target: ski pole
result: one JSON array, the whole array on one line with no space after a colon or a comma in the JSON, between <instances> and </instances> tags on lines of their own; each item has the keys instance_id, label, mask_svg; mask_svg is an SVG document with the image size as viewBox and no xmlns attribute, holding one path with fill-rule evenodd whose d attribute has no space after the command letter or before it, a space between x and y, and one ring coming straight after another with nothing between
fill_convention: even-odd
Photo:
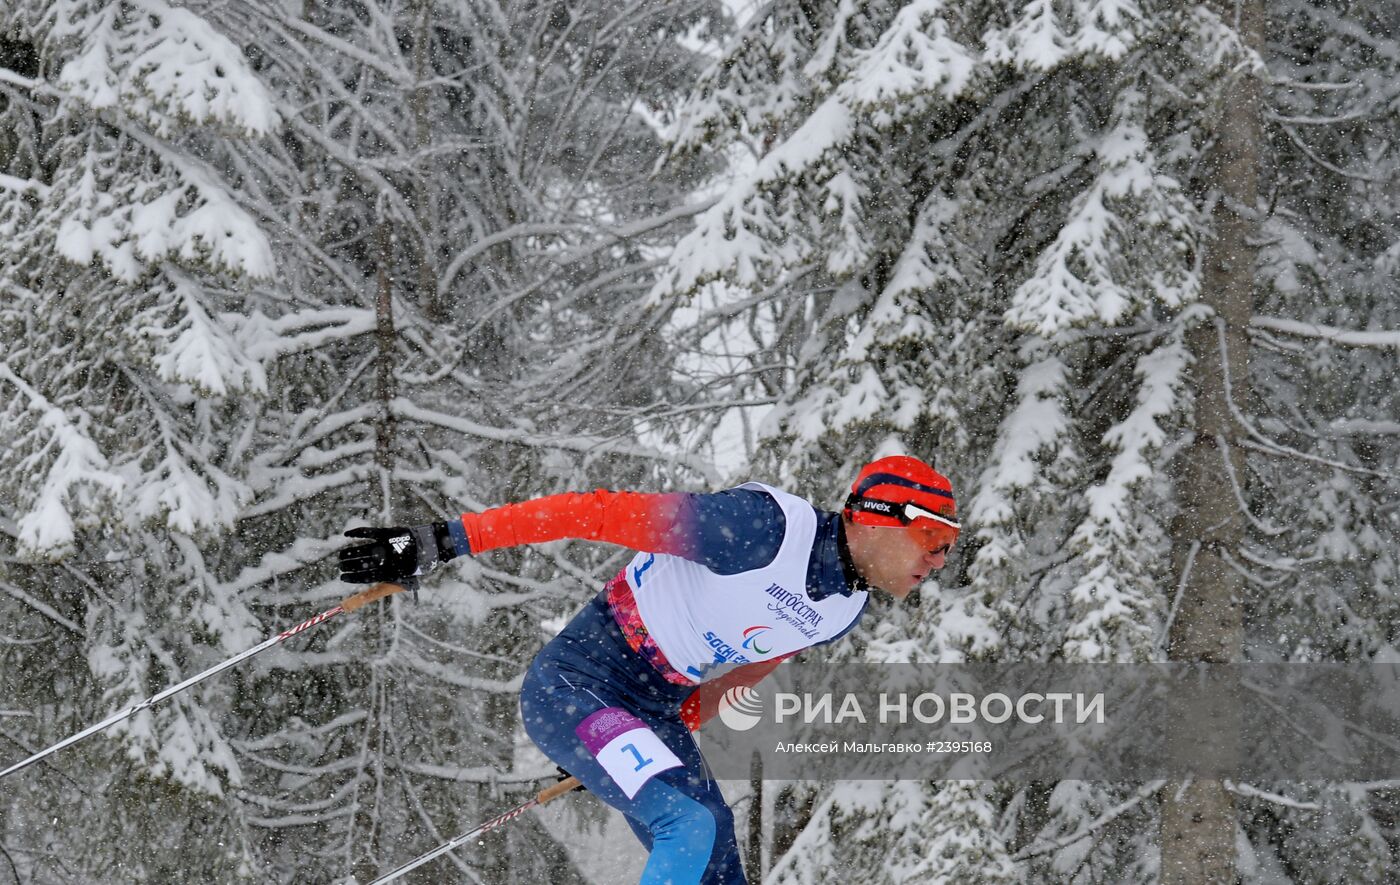
<instances>
[{"instance_id":1,"label":"ski pole","mask_svg":"<svg viewBox=\"0 0 1400 885\"><path fill-rule=\"evenodd\" d=\"M401 591L416 584L416 579L405 579L404 584L380 583L347 598L338 605L280 633L255 646L125 709L120 711L72 736L39 752L0 772L0 779L25 768L89 736L124 720L212 676L222 672L275 645L323 623L340 614L353 612L369 603Z\"/></svg>"},{"instance_id":2,"label":"ski pole","mask_svg":"<svg viewBox=\"0 0 1400 885\"><path fill-rule=\"evenodd\" d=\"M542 805L565 793L582 786L574 776L568 776L556 783L542 790L535 796L515 808L460 835L448 842L414 859L383 876L372 881L369 885L381 885L395 880L412 870L434 859L455 849L474 837L481 835L519 816L531 808Z\"/></svg>"}]
</instances>

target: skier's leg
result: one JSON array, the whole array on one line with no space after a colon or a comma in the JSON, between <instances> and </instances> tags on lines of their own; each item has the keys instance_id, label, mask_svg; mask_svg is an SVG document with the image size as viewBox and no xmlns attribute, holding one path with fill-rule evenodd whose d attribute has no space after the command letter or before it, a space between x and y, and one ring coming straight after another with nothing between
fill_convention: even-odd
<instances>
[{"instance_id":1,"label":"skier's leg","mask_svg":"<svg viewBox=\"0 0 1400 885\"><path fill-rule=\"evenodd\" d=\"M672 876L665 864L668 844L683 841L688 837L687 826L700 826L712 830L710 852L701 881L707 885L747 885L739 856L733 814L708 769L691 733L681 721L651 718L649 724L683 763L683 767L666 771L657 776L652 783L659 783L704 809L703 814L693 809L691 818L678 818L674 809L677 800L662 789L649 784L638 793L634 805L653 837L653 850L642 882L667 882ZM656 879L647 879L653 872L652 863L657 863Z\"/></svg>"},{"instance_id":2,"label":"skier's leg","mask_svg":"<svg viewBox=\"0 0 1400 885\"><path fill-rule=\"evenodd\" d=\"M735 847L732 816L709 775L688 731L678 719L671 722L623 708L606 685L537 657L527 673L521 689L522 720L530 737L548 757L578 778L593 794L625 814L651 852L641 883L724 885L744 882Z\"/></svg>"},{"instance_id":3,"label":"skier's leg","mask_svg":"<svg viewBox=\"0 0 1400 885\"><path fill-rule=\"evenodd\" d=\"M739 857L732 813L714 781L695 777L690 769L676 769L659 775L656 779L672 785L677 791L694 799L707 809L709 820L713 820L715 833L710 858L701 881L709 885L746 885ZM652 852L654 844L652 828L656 827L662 834L657 837L666 840L674 839L677 828L685 826L685 820L669 814L665 794L658 797L644 787L645 796L638 794L633 814L624 814L624 818L646 850ZM673 877L663 871L657 874L663 882ZM648 814L648 822L632 815ZM705 819L701 817L701 825L705 826ZM663 859L668 851L663 847Z\"/></svg>"}]
</instances>

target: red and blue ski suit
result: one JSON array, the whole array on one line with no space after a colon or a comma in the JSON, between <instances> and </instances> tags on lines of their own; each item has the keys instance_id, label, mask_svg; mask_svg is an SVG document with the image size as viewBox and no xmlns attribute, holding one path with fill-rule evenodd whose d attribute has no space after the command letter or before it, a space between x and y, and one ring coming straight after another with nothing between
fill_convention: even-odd
<instances>
[{"instance_id":1,"label":"red and blue ski suit","mask_svg":"<svg viewBox=\"0 0 1400 885\"><path fill-rule=\"evenodd\" d=\"M619 544L640 552L535 658L523 681L520 701L524 728L541 750L602 800L621 811L650 854L641 884L744 883L731 814L690 733L712 714L722 691L737 684L754 684L802 647L836 641L858 622L868 594L849 557L839 514L824 512L779 491L755 485L709 494L649 494L603 491L553 496L464 516L450 525L458 552L478 555L494 548L576 537ZM735 603L758 600L772 616L736 635ZM710 671L719 663L740 663L715 679Z\"/></svg>"}]
</instances>

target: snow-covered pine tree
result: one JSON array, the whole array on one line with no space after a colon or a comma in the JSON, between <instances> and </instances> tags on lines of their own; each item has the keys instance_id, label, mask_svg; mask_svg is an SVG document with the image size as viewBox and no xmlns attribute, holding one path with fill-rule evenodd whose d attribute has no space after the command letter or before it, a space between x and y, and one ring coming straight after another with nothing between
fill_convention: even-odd
<instances>
[{"instance_id":1,"label":"snow-covered pine tree","mask_svg":"<svg viewBox=\"0 0 1400 885\"><path fill-rule=\"evenodd\" d=\"M665 393L665 342L649 331L642 304L656 261L646 245L687 215L683 175L639 176L662 148L652 122L693 74L695 55L677 38L721 14L707 5L664 3L605 6L377 4L85 4L31 1L3 13L0 112L12 123L0 144L0 224L4 225L5 538L4 595L5 704L11 756L65 734L336 600L346 592L324 560L353 521L413 521L589 483L656 487L705 476L706 466L634 440L632 432ZM516 759L514 678L545 636L539 621L575 609L608 568L608 551L561 548L462 564L435 582L415 609L396 602L324 629L137 721L121 742L96 739L28 780L25 802L5 819L5 840L33 846L20 871L46 882L66 868L89 878L326 880L381 871L523 794L542 767L536 758ZM493 881L579 879L556 841L528 818L459 868ZM40 828L56 797L87 809L57 830ZM82 840L74 829L95 818L124 835Z\"/></svg>"},{"instance_id":2,"label":"snow-covered pine tree","mask_svg":"<svg viewBox=\"0 0 1400 885\"><path fill-rule=\"evenodd\" d=\"M294 189L287 204L315 214L274 219L302 263L304 289L335 301L346 296L323 278L372 279L378 329L364 372L321 394L333 407L302 421L302 439L278 453L281 460L306 445L311 461L271 461L264 481L272 503L257 514L274 531L320 524L333 536L355 512L372 521L412 521L589 484L667 484L673 459L632 440L631 413L656 398L655 366L665 362L661 344L636 317L654 263L644 244L673 222L683 189L667 176L639 182L636 173L660 148L643 108L664 108L695 62L676 42L707 10L682 3L640 4L626 10L523 3L502 7L442 7L424 28L422 3L386 7L378 17L331 5L271 22L287 44L265 48L266 75L309 113L289 119L294 153L252 156L272 191L296 180L295 158L313 156L320 179ZM253 696L282 695L286 700L248 734L252 753L265 762L266 845L290 867L304 843L281 832L305 833L300 808L290 807L280 767L290 762L316 773L312 792L331 869L372 873L528 792L538 759L517 757L514 679L544 637L539 621L574 610L607 568L608 551L562 548L552 554L500 554L447 571L423 610L387 609L360 654L310 654ZM476 857L449 862L491 881L576 876L552 840L530 819L492 836ZM291 536L268 545L293 557L266 556L239 581L269 566L285 581L318 585ZM347 485L288 496L304 474L356 471ZM328 699L282 688L309 672L346 688ZM297 74L307 54L320 59L323 75L305 87ZM427 227L416 187L434 181ZM232 8L227 27L247 29L267 16L240 21ZM362 720L345 720L344 709L367 710ZM428 291L424 265L438 269ZM338 81L354 86L327 98ZM318 232L309 244L299 224ZM297 421L295 400L283 413Z\"/></svg>"},{"instance_id":3,"label":"snow-covered pine tree","mask_svg":"<svg viewBox=\"0 0 1400 885\"><path fill-rule=\"evenodd\" d=\"M183 6L145 0L129 3L11 3L0 25L10 41L0 84L8 123L0 204L0 274L4 401L0 482L5 490L7 623L5 704L27 713L6 752L49 742L245 646L260 630L245 601L220 591L215 538L228 531L254 495L245 478L239 440L267 387L267 373L225 313L257 306L253 285L276 274L272 245L211 148L220 141L268 139L281 123L272 96L250 68L240 47ZM183 879L182 869L225 880L252 873L246 828L230 798L245 782L220 720L228 708L223 690L205 689L136 715L112 731L116 737L40 769L24 781L6 828L34 848L15 859L37 882L64 876ZM59 796L75 813L53 816Z\"/></svg>"},{"instance_id":4,"label":"snow-covered pine tree","mask_svg":"<svg viewBox=\"0 0 1400 885\"><path fill-rule=\"evenodd\" d=\"M1395 451L1386 416L1394 411L1393 384L1375 389L1364 380L1393 362L1393 337L1347 333L1395 328L1381 294L1394 268L1387 151L1396 130L1358 57L1392 57L1384 9L1300 2L1268 10L1270 43L1257 55L1218 6L1185 2L766 3L701 82L679 128L676 151L730 151L746 163L676 249L653 299L686 303L712 347L724 333L756 345L716 396L716 407L777 399L762 428L757 468L834 505L844 491L834 481L871 456L899 449L934 457L960 488L969 522L951 576L926 589L904 643L878 625L855 640L873 659L1161 661L1179 568L1169 539L1194 412L1187 334L1214 321L1201 308L1201 260L1216 236L1214 165L1202 162L1221 129L1220 107L1239 74L1262 79L1267 151L1259 206L1239 208L1284 233L1257 279L1278 278L1253 339L1271 351L1242 416L1260 415L1274 432L1236 433L1251 449L1239 494L1255 511L1242 549L1226 551L1259 588L1314 588L1313 565L1346 571L1366 613L1388 610L1394 573L1380 549L1395 530L1386 505L1356 490L1394 494ZM1158 874L1156 799L1133 784L1000 792L998 828L1022 875L1044 881L1132 880ZM1329 642L1373 651L1391 640L1394 619L1343 616L1339 596L1325 594ZM1318 632L1316 617L1261 591L1256 636L1283 625L1295 639ZM840 786L814 796L810 846L841 842ZM1344 239L1354 274L1325 276L1308 265ZM1288 513L1291 537L1313 521L1307 561L1292 556L1276 527ZM1344 385L1320 379L1360 345ZM887 805L867 803L872 821L907 803L891 785ZM1319 184L1320 169L1348 187Z\"/></svg>"}]
</instances>

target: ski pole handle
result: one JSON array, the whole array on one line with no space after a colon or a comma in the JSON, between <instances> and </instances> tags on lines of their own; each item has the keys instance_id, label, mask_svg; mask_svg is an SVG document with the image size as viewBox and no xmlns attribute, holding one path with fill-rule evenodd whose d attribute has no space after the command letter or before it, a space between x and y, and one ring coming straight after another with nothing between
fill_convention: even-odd
<instances>
[{"instance_id":1,"label":"ski pole handle","mask_svg":"<svg viewBox=\"0 0 1400 885\"><path fill-rule=\"evenodd\" d=\"M340 606L344 612L351 613L368 604L396 593L405 591L406 587L397 583L381 582L370 587L343 600Z\"/></svg>"},{"instance_id":2,"label":"ski pole handle","mask_svg":"<svg viewBox=\"0 0 1400 885\"><path fill-rule=\"evenodd\" d=\"M541 805L557 797L582 786L576 777L571 776L542 790L536 795L536 802Z\"/></svg>"}]
</instances>

